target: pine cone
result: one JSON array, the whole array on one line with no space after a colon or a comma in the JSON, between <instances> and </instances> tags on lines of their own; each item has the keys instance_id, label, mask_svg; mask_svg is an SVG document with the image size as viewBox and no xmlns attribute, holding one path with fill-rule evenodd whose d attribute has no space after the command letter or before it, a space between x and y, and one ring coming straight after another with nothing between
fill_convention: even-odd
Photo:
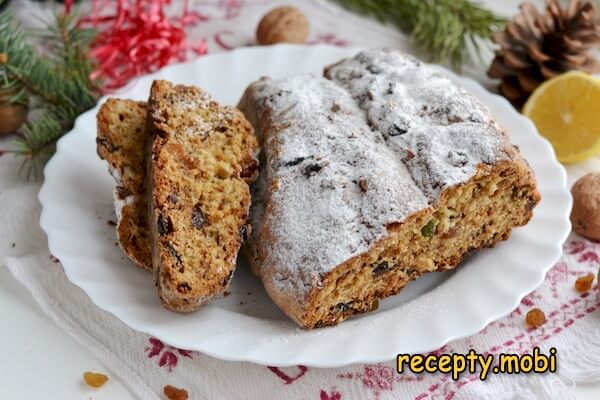
<instances>
[{"instance_id":1,"label":"pine cone","mask_svg":"<svg viewBox=\"0 0 600 400\"><path fill-rule=\"evenodd\" d=\"M572 0L566 8L561 7L558 0L549 0L543 13L539 12L534 5L527 2L521 4L520 11L506 26L505 30L495 35L494 40L500 47L487 73L489 77L501 79L500 91L516 108L520 109L531 93L544 81L570 70L578 70L591 73L600 71L600 64L592 53L591 48L600 48L600 25L597 21L595 5L587 1L581 4L579 0Z\"/></svg>"}]
</instances>

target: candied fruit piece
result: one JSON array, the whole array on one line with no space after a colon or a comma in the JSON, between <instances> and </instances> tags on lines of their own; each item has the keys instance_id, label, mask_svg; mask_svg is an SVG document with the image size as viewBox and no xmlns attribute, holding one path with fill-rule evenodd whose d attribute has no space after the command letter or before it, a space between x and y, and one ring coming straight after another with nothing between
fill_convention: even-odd
<instances>
[{"instance_id":1,"label":"candied fruit piece","mask_svg":"<svg viewBox=\"0 0 600 400\"><path fill-rule=\"evenodd\" d=\"M431 219L426 225L422 227L421 232L422 236L427 238L431 238L434 236L436 225L435 220Z\"/></svg>"},{"instance_id":2,"label":"candied fruit piece","mask_svg":"<svg viewBox=\"0 0 600 400\"><path fill-rule=\"evenodd\" d=\"M544 312L538 308L536 308L529 311L526 316L526 321L527 325L531 328L536 328L542 325L546 322L546 318Z\"/></svg>"},{"instance_id":3,"label":"candied fruit piece","mask_svg":"<svg viewBox=\"0 0 600 400\"><path fill-rule=\"evenodd\" d=\"M87 371L83 373L83 378L86 384L91 387L98 388L104 385L108 380L108 376L104 374L100 373L90 372L92 371Z\"/></svg>"},{"instance_id":4,"label":"candied fruit piece","mask_svg":"<svg viewBox=\"0 0 600 400\"><path fill-rule=\"evenodd\" d=\"M589 291L592 287L592 286L594 279L594 275L591 273L580 277L576 280L575 285L576 290L580 293L585 293Z\"/></svg>"},{"instance_id":5,"label":"candied fruit piece","mask_svg":"<svg viewBox=\"0 0 600 400\"><path fill-rule=\"evenodd\" d=\"M188 398L188 393L186 390L177 388L170 385L166 385L163 390L165 395L166 395L169 400L187 400Z\"/></svg>"}]
</instances>

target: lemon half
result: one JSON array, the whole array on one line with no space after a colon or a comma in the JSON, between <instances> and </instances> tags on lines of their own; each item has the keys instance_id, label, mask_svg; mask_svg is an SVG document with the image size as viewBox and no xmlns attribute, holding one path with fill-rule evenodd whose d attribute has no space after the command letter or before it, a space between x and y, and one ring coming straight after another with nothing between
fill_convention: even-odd
<instances>
[{"instance_id":1,"label":"lemon half","mask_svg":"<svg viewBox=\"0 0 600 400\"><path fill-rule=\"evenodd\" d=\"M549 140L553 146L559 160L564 163L572 163L584 160L600 152L600 80L588 74L576 71L572 71L558 76L545 82L534 91L523 108L523 114L530 118L536 126L540 134Z\"/></svg>"}]
</instances>

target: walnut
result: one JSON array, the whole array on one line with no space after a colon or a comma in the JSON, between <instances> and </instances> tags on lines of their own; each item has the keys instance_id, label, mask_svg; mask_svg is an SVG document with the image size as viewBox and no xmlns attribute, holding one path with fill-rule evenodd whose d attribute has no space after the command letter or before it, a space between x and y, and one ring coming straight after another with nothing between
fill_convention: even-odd
<instances>
[{"instance_id":1,"label":"walnut","mask_svg":"<svg viewBox=\"0 0 600 400\"><path fill-rule=\"evenodd\" d=\"M0 135L5 135L16 132L25 122L27 118L28 110L27 106L18 103L10 104L7 100L15 94L11 92L7 94L0 93Z\"/></svg>"},{"instance_id":2,"label":"walnut","mask_svg":"<svg viewBox=\"0 0 600 400\"><path fill-rule=\"evenodd\" d=\"M600 240L600 173L594 172L586 175L579 179L572 188L571 191L573 198L573 206L571 214L571 221L574 231L581 236L589 239Z\"/></svg>"},{"instance_id":3,"label":"walnut","mask_svg":"<svg viewBox=\"0 0 600 400\"><path fill-rule=\"evenodd\" d=\"M282 6L274 9L267 13L261 20L258 26L256 34L258 44L267 45L278 43L304 43L308 37L309 29L309 24L305 15L298 9L292 6Z\"/></svg>"}]
</instances>

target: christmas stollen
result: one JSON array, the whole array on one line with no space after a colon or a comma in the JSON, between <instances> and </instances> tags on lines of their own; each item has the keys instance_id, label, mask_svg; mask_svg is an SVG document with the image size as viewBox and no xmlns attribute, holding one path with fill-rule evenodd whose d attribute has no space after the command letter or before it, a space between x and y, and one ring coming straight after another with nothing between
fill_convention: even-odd
<instances>
[{"instance_id":1,"label":"christmas stollen","mask_svg":"<svg viewBox=\"0 0 600 400\"><path fill-rule=\"evenodd\" d=\"M248 248L253 271L261 278L269 295L284 312L306 329L336 324L352 315L376 308L378 299L398 293L409 281L427 272L454 268L468 252L507 239L513 227L527 224L540 197L532 171L484 105L467 92L416 59L398 52L384 49L366 51L325 69L325 77L306 75L276 80L265 78L250 85L238 105L254 126L262 146L261 173L253 192L252 233Z\"/></svg>"}]
</instances>

